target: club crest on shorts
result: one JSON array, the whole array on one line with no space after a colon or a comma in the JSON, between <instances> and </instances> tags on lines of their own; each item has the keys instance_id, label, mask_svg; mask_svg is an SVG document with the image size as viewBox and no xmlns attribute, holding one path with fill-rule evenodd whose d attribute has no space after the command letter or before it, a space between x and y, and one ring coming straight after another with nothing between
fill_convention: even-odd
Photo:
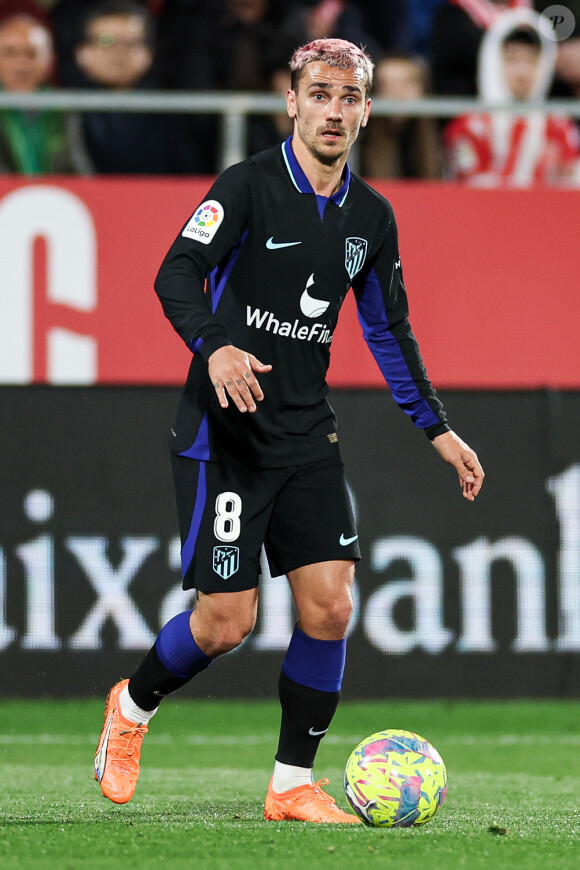
<instances>
[{"instance_id":1,"label":"club crest on shorts","mask_svg":"<svg viewBox=\"0 0 580 870\"><path fill-rule=\"evenodd\" d=\"M345 266L348 274L351 280L360 270L365 262L368 245L367 240L357 237L349 237L346 239L345 254Z\"/></svg>"},{"instance_id":2,"label":"club crest on shorts","mask_svg":"<svg viewBox=\"0 0 580 870\"><path fill-rule=\"evenodd\" d=\"M213 569L223 580L227 580L237 572L239 568L239 548L232 546L215 546L213 552Z\"/></svg>"}]
</instances>

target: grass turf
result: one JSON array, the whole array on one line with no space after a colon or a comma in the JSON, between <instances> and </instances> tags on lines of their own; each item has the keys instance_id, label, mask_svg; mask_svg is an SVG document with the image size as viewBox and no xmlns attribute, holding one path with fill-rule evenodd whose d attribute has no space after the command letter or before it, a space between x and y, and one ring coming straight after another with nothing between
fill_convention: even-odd
<instances>
[{"instance_id":1,"label":"grass turf","mask_svg":"<svg viewBox=\"0 0 580 870\"><path fill-rule=\"evenodd\" d=\"M92 776L92 756L103 718L101 701L0 701L0 866L5 870L95 870L124 868L187 870L280 870L378 868L498 870L520 868L571 870L580 867L580 702L401 702L343 703L319 752L315 774L331 778L328 789L346 809L341 774L349 751L360 739L382 728L399 727L417 731L435 744L446 761L450 784L446 802L432 822L415 830L264 822L261 812L277 741L278 707L274 702L165 702L144 743L142 773L134 800L121 808L105 800Z\"/></svg>"}]
</instances>

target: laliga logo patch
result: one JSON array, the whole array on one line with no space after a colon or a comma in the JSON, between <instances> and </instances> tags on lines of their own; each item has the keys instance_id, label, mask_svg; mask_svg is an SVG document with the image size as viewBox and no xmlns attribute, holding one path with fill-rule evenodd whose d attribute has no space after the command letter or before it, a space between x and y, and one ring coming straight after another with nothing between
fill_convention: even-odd
<instances>
[{"instance_id":1,"label":"laliga logo patch","mask_svg":"<svg viewBox=\"0 0 580 870\"><path fill-rule=\"evenodd\" d=\"M308 292L308 288L314 285L314 272L309 278L300 300L300 306L302 313L308 317L313 318L321 315L325 313L330 303L328 301L312 297Z\"/></svg>"},{"instance_id":2,"label":"laliga logo patch","mask_svg":"<svg viewBox=\"0 0 580 870\"><path fill-rule=\"evenodd\" d=\"M346 239L345 256L345 266L350 279L352 279L359 272L363 265L366 257L367 249L368 245L366 240L358 237L350 237Z\"/></svg>"},{"instance_id":3,"label":"laliga logo patch","mask_svg":"<svg viewBox=\"0 0 580 870\"><path fill-rule=\"evenodd\" d=\"M224 211L222 205L217 201L213 200L209 200L200 205L182 232L183 237L195 239L203 244L209 244L223 220L224 216Z\"/></svg>"}]
</instances>

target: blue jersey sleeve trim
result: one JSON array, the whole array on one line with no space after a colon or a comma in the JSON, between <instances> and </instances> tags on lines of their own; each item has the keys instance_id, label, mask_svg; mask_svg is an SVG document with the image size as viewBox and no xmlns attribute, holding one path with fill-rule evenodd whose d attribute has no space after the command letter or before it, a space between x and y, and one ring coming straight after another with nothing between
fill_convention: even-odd
<instances>
[{"instance_id":1,"label":"blue jersey sleeve trim","mask_svg":"<svg viewBox=\"0 0 580 870\"><path fill-rule=\"evenodd\" d=\"M240 239L232 248L226 259L212 270L209 274L209 279L212 303L212 313L215 313L224 291L241 249L248 235L247 229L242 235Z\"/></svg>"},{"instance_id":2,"label":"blue jersey sleeve trim","mask_svg":"<svg viewBox=\"0 0 580 870\"><path fill-rule=\"evenodd\" d=\"M242 246L249 232L245 231L238 242L233 246L225 260L214 268L208 275L208 279L211 298L212 313L215 313L220 301ZM203 345L208 342L200 337L194 337L189 341L188 346L193 353L200 353L206 360L214 349L230 343L221 336L217 336L217 342L210 339L210 347L202 350ZM206 354L206 350L211 351Z\"/></svg>"},{"instance_id":3,"label":"blue jersey sleeve trim","mask_svg":"<svg viewBox=\"0 0 580 870\"><path fill-rule=\"evenodd\" d=\"M400 345L391 330L379 280L375 270L371 269L364 287L357 297L358 316L365 340L398 405L412 418L416 426L423 429L442 422L420 392L412 376Z\"/></svg>"}]
</instances>

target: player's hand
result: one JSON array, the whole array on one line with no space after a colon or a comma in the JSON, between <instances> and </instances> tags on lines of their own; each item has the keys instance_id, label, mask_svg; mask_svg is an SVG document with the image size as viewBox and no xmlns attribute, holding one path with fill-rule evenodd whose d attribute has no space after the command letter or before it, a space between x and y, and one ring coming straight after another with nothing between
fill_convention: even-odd
<instances>
[{"instance_id":1,"label":"player's hand","mask_svg":"<svg viewBox=\"0 0 580 870\"><path fill-rule=\"evenodd\" d=\"M264 396L254 372L259 372L263 373L271 371L272 365L262 363L253 355L231 345L227 345L220 348L211 354L208 361L209 376L214 387L221 407L228 408L228 395L241 413L248 411L252 413L256 411L256 401L262 401Z\"/></svg>"},{"instance_id":2,"label":"player's hand","mask_svg":"<svg viewBox=\"0 0 580 870\"><path fill-rule=\"evenodd\" d=\"M482 486L485 474L476 454L454 431L448 431L434 438L432 443L441 457L455 468L459 476L460 483L464 497L470 501L474 501Z\"/></svg>"}]
</instances>

